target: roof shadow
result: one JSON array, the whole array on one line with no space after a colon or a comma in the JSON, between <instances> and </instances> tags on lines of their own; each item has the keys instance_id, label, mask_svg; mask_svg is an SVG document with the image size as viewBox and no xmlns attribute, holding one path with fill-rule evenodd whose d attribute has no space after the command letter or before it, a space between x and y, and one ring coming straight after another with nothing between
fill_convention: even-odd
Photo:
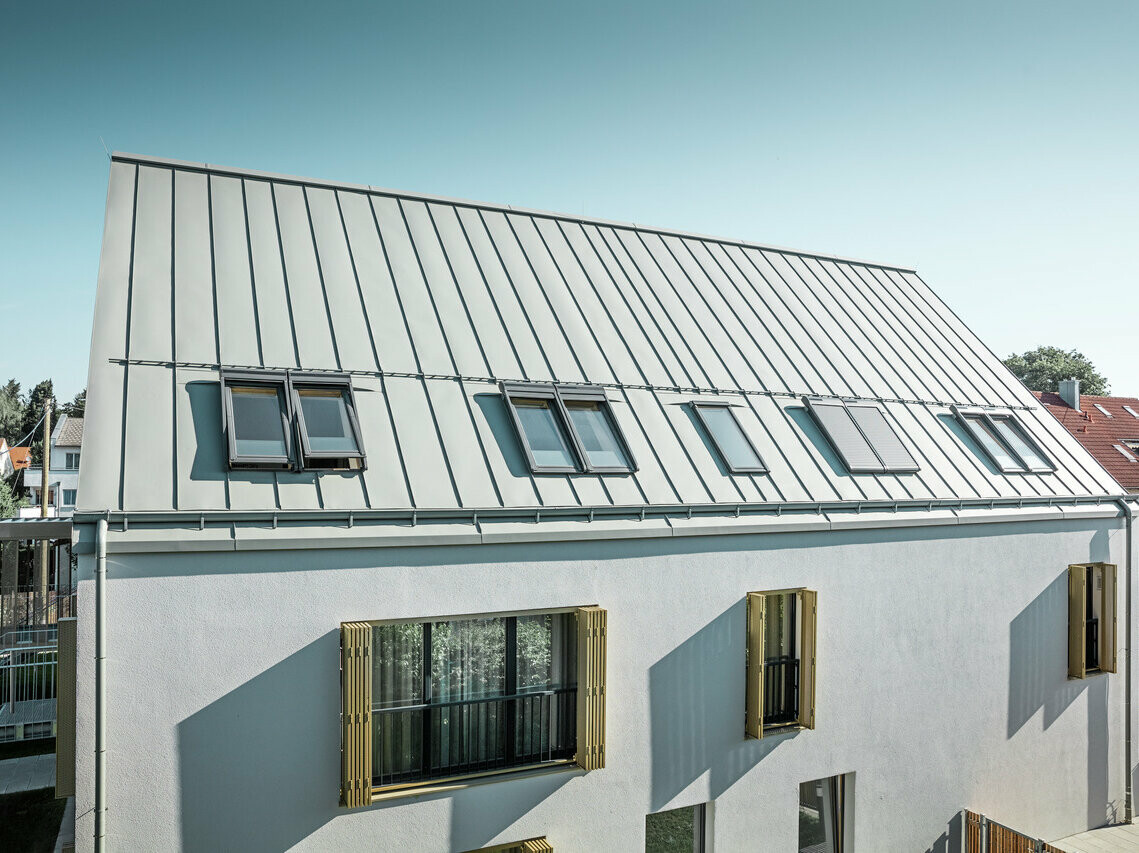
<instances>
[{"instance_id":1,"label":"roof shadow","mask_svg":"<svg viewBox=\"0 0 1139 853\"><path fill-rule=\"evenodd\" d=\"M992 475L1001 476L1003 472L998 469L976 441L961 424L955 416L948 414L941 414L937 416L947 430L954 434L961 443L967 447L979 463Z\"/></svg>"},{"instance_id":2,"label":"roof shadow","mask_svg":"<svg viewBox=\"0 0 1139 853\"><path fill-rule=\"evenodd\" d=\"M810 441L818 453L827 463L835 475L844 477L852 475L843 463L830 443L813 418L804 406L786 406L785 411Z\"/></svg>"},{"instance_id":3,"label":"roof shadow","mask_svg":"<svg viewBox=\"0 0 1139 853\"><path fill-rule=\"evenodd\" d=\"M513 425L501 394L495 393L479 393L473 395L473 399L480 409L512 476L523 478L529 477L531 472L527 461L524 457Z\"/></svg>"}]
</instances>

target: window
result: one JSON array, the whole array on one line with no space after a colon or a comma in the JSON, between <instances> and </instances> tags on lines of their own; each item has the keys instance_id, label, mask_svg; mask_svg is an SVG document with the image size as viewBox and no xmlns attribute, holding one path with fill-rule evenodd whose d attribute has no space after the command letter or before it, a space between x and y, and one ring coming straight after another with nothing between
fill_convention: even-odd
<instances>
[{"instance_id":1,"label":"window","mask_svg":"<svg viewBox=\"0 0 1139 853\"><path fill-rule=\"evenodd\" d=\"M805 403L830 443L851 473L903 473L919 471L919 466L889 422L879 404L871 402L847 402L831 399L805 398Z\"/></svg>"},{"instance_id":2,"label":"window","mask_svg":"<svg viewBox=\"0 0 1139 853\"><path fill-rule=\"evenodd\" d=\"M288 371L223 371L221 377L225 426L231 468L315 469L358 470L365 467L365 458L350 377L345 374L310 374Z\"/></svg>"},{"instance_id":3,"label":"window","mask_svg":"<svg viewBox=\"0 0 1139 853\"><path fill-rule=\"evenodd\" d=\"M843 853L850 805L847 801L846 776L836 776L800 784L799 797L799 853Z\"/></svg>"},{"instance_id":4,"label":"window","mask_svg":"<svg viewBox=\"0 0 1139 853\"><path fill-rule=\"evenodd\" d=\"M754 446L743 430L730 406L726 404L715 403L693 402L692 407L728 470L732 473L766 473L767 469Z\"/></svg>"},{"instance_id":5,"label":"window","mask_svg":"<svg viewBox=\"0 0 1139 853\"><path fill-rule=\"evenodd\" d=\"M646 816L646 836L645 853L703 853L706 849L706 804L699 805L650 814Z\"/></svg>"},{"instance_id":6,"label":"window","mask_svg":"<svg viewBox=\"0 0 1139 853\"><path fill-rule=\"evenodd\" d=\"M1047 473L1055 470L1054 466L1024 428L1018 418L1010 412L964 409L954 407L954 413L960 422L977 442L992 462L1002 473Z\"/></svg>"},{"instance_id":7,"label":"window","mask_svg":"<svg viewBox=\"0 0 1139 853\"><path fill-rule=\"evenodd\" d=\"M74 506L76 502L77 489L63 489L63 506Z\"/></svg>"},{"instance_id":8,"label":"window","mask_svg":"<svg viewBox=\"0 0 1139 853\"><path fill-rule=\"evenodd\" d=\"M1124 458L1131 462L1139 462L1135 455L1128 449L1128 447L1122 444L1114 444L1113 448L1117 450Z\"/></svg>"},{"instance_id":9,"label":"window","mask_svg":"<svg viewBox=\"0 0 1139 853\"><path fill-rule=\"evenodd\" d=\"M815 728L815 685L817 594L805 589L747 593L746 736L758 738L781 728Z\"/></svg>"},{"instance_id":10,"label":"window","mask_svg":"<svg viewBox=\"0 0 1139 853\"><path fill-rule=\"evenodd\" d=\"M230 463L233 468L252 467L287 468L291 465L290 412L285 396L286 374L265 372L244 373L222 372L224 412Z\"/></svg>"},{"instance_id":11,"label":"window","mask_svg":"<svg viewBox=\"0 0 1139 853\"><path fill-rule=\"evenodd\" d=\"M1101 412L1105 417L1113 419L1113 416L1105 407L1098 403L1094 403L1095 408Z\"/></svg>"},{"instance_id":12,"label":"window","mask_svg":"<svg viewBox=\"0 0 1139 853\"><path fill-rule=\"evenodd\" d=\"M77 452L67 452L65 455L65 467L69 470L77 470L79 467L79 462L80 454Z\"/></svg>"},{"instance_id":13,"label":"window","mask_svg":"<svg viewBox=\"0 0 1139 853\"><path fill-rule=\"evenodd\" d=\"M360 469L365 463L350 376L346 375L293 375L290 379L301 447L303 468Z\"/></svg>"},{"instance_id":14,"label":"window","mask_svg":"<svg viewBox=\"0 0 1139 853\"><path fill-rule=\"evenodd\" d=\"M350 807L369 804L374 793L421 790L430 783L573 763L587 770L604 768L605 718L604 712L606 611L595 606L571 610L420 622L342 624L342 803Z\"/></svg>"},{"instance_id":15,"label":"window","mask_svg":"<svg viewBox=\"0 0 1139 853\"><path fill-rule=\"evenodd\" d=\"M628 473L637 469L603 390L585 387L544 385L503 385L503 391L517 433L533 473Z\"/></svg>"},{"instance_id":16,"label":"window","mask_svg":"<svg viewBox=\"0 0 1139 853\"><path fill-rule=\"evenodd\" d=\"M1122 408L1131 415L1136 418L1139 418L1139 413L1129 405L1123 405Z\"/></svg>"},{"instance_id":17,"label":"window","mask_svg":"<svg viewBox=\"0 0 1139 853\"><path fill-rule=\"evenodd\" d=\"M1068 665L1070 678L1084 678L1093 672L1116 672L1116 590L1117 568L1113 563L1070 564L1068 572L1069 609L1068 628L1069 646Z\"/></svg>"}]
</instances>

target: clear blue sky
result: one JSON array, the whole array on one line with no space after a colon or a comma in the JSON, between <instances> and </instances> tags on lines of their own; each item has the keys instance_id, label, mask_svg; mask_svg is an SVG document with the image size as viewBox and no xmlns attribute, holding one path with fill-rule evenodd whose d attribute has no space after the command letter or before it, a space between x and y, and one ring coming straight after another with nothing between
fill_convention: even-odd
<instances>
[{"instance_id":1,"label":"clear blue sky","mask_svg":"<svg viewBox=\"0 0 1139 853\"><path fill-rule=\"evenodd\" d=\"M0 382L12 375L27 385L51 375L64 399L84 385L108 168L99 136L113 149L573 212L913 265L1000 356L1046 343L1083 351L1107 374L1114 392L1139 395L1139 302L1133 254L1139 228L1139 2L1009 2L511 3L489 2L417 3L6 3L0 28L0 287L7 320L0 352Z\"/></svg>"}]
</instances>

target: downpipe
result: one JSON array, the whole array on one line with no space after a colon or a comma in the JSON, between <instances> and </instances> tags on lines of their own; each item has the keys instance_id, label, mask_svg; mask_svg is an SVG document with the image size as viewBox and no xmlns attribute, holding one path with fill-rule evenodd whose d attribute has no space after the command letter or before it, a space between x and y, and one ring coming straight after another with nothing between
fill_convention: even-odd
<instances>
[{"instance_id":1,"label":"downpipe","mask_svg":"<svg viewBox=\"0 0 1139 853\"><path fill-rule=\"evenodd\" d=\"M106 680L105 672L106 652L106 594L105 585L106 575L108 522L105 518L97 521L96 534L95 598L95 727L94 848L97 853L105 851L106 825Z\"/></svg>"},{"instance_id":2,"label":"downpipe","mask_svg":"<svg viewBox=\"0 0 1139 853\"><path fill-rule=\"evenodd\" d=\"M1126 499L1121 498L1116 501L1122 511L1125 521L1125 602L1126 625L1125 629L1126 645L1125 698L1125 794L1124 819L1127 824L1131 823L1134 817L1133 794L1132 710L1132 636L1133 630L1132 595L1133 553L1134 543L1133 534L1134 512L1132 503Z\"/></svg>"}]
</instances>

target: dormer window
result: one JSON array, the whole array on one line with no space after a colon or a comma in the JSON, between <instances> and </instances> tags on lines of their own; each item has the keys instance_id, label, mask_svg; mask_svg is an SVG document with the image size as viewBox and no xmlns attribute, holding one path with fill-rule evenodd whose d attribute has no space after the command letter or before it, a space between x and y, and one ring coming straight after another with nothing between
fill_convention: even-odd
<instances>
[{"instance_id":1,"label":"dormer window","mask_svg":"<svg viewBox=\"0 0 1139 853\"><path fill-rule=\"evenodd\" d=\"M287 382L286 374L267 372L222 372L224 416L230 468L287 468L291 466L289 412L285 391Z\"/></svg>"},{"instance_id":2,"label":"dormer window","mask_svg":"<svg viewBox=\"0 0 1139 853\"><path fill-rule=\"evenodd\" d=\"M346 375L330 376L313 376L291 375L290 379L294 400L303 468L359 469L363 467L364 457L350 378Z\"/></svg>"}]
</instances>

